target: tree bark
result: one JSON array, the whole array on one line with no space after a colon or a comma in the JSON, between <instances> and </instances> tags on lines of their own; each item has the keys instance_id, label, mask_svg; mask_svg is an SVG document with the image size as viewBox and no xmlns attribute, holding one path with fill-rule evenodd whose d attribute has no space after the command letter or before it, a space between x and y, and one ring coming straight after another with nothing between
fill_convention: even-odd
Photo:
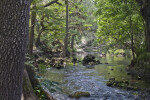
<instances>
[{"instance_id":1,"label":"tree bark","mask_svg":"<svg viewBox=\"0 0 150 100\"><path fill-rule=\"evenodd\" d=\"M35 93L34 94L34 90L30 81L27 70L26 71L26 66L24 69L24 75L23 88L23 98L24 96L23 100L38 100L38 99Z\"/></svg>"},{"instance_id":2,"label":"tree bark","mask_svg":"<svg viewBox=\"0 0 150 100\"><path fill-rule=\"evenodd\" d=\"M148 0L136 0L139 4L141 7L141 14L145 22L145 30L146 34L145 32L146 36L145 34L146 46L146 51L149 52L150 52L150 1Z\"/></svg>"},{"instance_id":3,"label":"tree bark","mask_svg":"<svg viewBox=\"0 0 150 100\"><path fill-rule=\"evenodd\" d=\"M0 5L0 100L21 100L22 89L23 81L23 73L25 56L27 40L28 36L29 19L30 1L31 0L1 0Z\"/></svg>"},{"instance_id":4,"label":"tree bark","mask_svg":"<svg viewBox=\"0 0 150 100\"><path fill-rule=\"evenodd\" d=\"M29 53L32 57L33 55L33 50L34 36L34 31L36 18L36 10L35 12L36 8L36 4L34 4L32 8L33 8L33 11L31 13L31 28L29 36Z\"/></svg>"},{"instance_id":5,"label":"tree bark","mask_svg":"<svg viewBox=\"0 0 150 100\"><path fill-rule=\"evenodd\" d=\"M133 30L132 17L130 17L129 21L130 19L130 30L131 38L130 36L131 42L131 48L133 59L135 59L135 55L134 44L134 35Z\"/></svg>"},{"instance_id":6,"label":"tree bark","mask_svg":"<svg viewBox=\"0 0 150 100\"><path fill-rule=\"evenodd\" d=\"M71 48L73 51L74 47L74 41L75 35L72 35L71 42Z\"/></svg>"}]
</instances>

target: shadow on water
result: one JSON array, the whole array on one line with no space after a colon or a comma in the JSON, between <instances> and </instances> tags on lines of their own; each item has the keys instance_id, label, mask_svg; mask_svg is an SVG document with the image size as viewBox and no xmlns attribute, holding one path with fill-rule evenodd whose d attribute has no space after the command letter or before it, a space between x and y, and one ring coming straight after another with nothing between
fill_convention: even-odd
<instances>
[{"instance_id":1,"label":"shadow on water","mask_svg":"<svg viewBox=\"0 0 150 100\"><path fill-rule=\"evenodd\" d=\"M90 69L86 68L87 67L80 65L82 64L76 64L76 66L69 66L64 69L59 70L55 69L50 69L46 70L46 72L40 74L43 78L54 81L59 82L61 87L63 90L63 92L56 92L51 94L58 100L76 100L76 99L69 98L68 95L73 93L77 91L86 91L90 93L92 95L88 98L79 98L78 100L144 100L136 94L139 94L135 91L128 91L120 89L114 88L113 88L106 86L106 80L107 82L109 78L113 77L118 80L123 80L121 79L127 80L131 83L129 84L142 88L150 88L149 84L150 82L143 79L142 80L138 80L136 76L127 75L125 69L130 62L130 58L122 57L117 57L109 56L100 58L99 55L96 54L96 59L99 59L103 64L96 65L94 68ZM79 58L83 58L85 56L80 54L81 55L78 55ZM107 64L104 63L109 63Z\"/></svg>"}]
</instances>

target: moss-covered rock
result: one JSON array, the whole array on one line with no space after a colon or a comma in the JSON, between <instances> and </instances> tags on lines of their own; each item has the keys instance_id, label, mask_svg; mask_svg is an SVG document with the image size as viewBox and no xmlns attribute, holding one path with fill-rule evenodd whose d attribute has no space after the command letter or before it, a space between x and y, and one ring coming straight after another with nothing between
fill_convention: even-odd
<instances>
[{"instance_id":1,"label":"moss-covered rock","mask_svg":"<svg viewBox=\"0 0 150 100\"><path fill-rule=\"evenodd\" d=\"M90 63L95 63L96 62L95 58L96 57L92 55L88 55L84 57L83 62L82 60L83 65L88 65Z\"/></svg>"},{"instance_id":2,"label":"moss-covered rock","mask_svg":"<svg viewBox=\"0 0 150 100\"><path fill-rule=\"evenodd\" d=\"M130 86L129 81L127 80L119 81L114 79L116 78L110 78L108 82L107 81L106 85L112 87L116 87L128 90L137 90L137 87L134 87Z\"/></svg>"},{"instance_id":3,"label":"moss-covered rock","mask_svg":"<svg viewBox=\"0 0 150 100\"><path fill-rule=\"evenodd\" d=\"M79 99L77 98L84 97L90 97L90 93L89 92L85 92L79 91L74 93L70 95L69 96L69 97Z\"/></svg>"},{"instance_id":4,"label":"moss-covered rock","mask_svg":"<svg viewBox=\"0 0 150 100\"><path fill-rule=\"evenodd\" d=\"M101 64L100 60L95 60L95 56L91 55L86 55L88 56L85 56L82 62L83 65L92 65Z\"/></svg>"}]
</instances>

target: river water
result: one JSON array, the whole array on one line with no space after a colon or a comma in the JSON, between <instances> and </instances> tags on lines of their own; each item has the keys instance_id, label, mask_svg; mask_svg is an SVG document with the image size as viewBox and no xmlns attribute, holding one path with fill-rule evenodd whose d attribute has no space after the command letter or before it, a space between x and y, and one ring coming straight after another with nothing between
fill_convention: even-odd
<instances>
[{"instance_id":1,"label":"river water","mask_svg":"<svg viewBox=\"0 0 150 100\"><path fill-rule=\"evenodd\" d=\"M96 59L98 59L104 64L100 64L95 66L91 68L88 68L79 63L74 66L67 66L66 68L58 70L59 69L48 69L42 73L38 74L41 76L45 79L58 82L60 83L60 87L61 87L63 91L59 91L57 92L51 93L53 97L57 99L58 100L75 100L77 99L70 98L68 95L73 93L77 91L86 91L90 93L92 95L88 98L83 97L76 100L150 100L149 95L145 95L145 93L138 91L129 91L117 88L108 87L106 84L106 83L109 79L109 78L113 77L117 80L128 80L131 86L132 85L141 88L146 88L146 89L150 88L150 81L146 79L137 80L137 76L135 76L127 75L126 68L129 64L130 62L130 58L124 57L117 57L113 56L101 57L97 56ZM83 55L79 55L80 57L78 58L83 58Z\"/></svg>"}]
</instances>

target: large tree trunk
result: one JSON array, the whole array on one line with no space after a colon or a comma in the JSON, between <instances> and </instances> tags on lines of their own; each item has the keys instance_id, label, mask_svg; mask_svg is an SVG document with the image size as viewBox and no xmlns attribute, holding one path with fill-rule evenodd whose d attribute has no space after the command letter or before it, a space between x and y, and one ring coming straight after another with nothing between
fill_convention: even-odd
<instances>
[{"instance_id":1,"label":"large tree trunk","mask_svg":"<svg viewBox=\"0 0 150 100\"><path fill-rule=\"evenodd\" d=\"M22 89L23 81L23 77L24 61L26 49L27 40L28 36L29 19L30 1L31 0L1 0L0 5L0 100L21 100Z\"/></svg>"},{"instance_id":2,"label":"large tree trunk","mask_svg":"<svg viewBox=\"0 0 150 100\"><path fill-rule=\"evenodd\" d=\"M146 34L145 32L146 36L145 34L146 38L145 36L146 42L146 48L147 52L150 52L150 0L136 0L139 4L141 7L141 14L145 22L145 30Z\"/></svg>"},{"instance_id":3,"label":"large tree trunk","mask_svg":"<svg viewBox=\"0 0 150 100\"><path fill-rule=\"evenodd\" d=\"M29 36L29 54L33 56L33 50L34 36L34 31L36 18L36 10L35 12L36 8L36 4L34 4L32 8L33 10L31 13L31 28Z\"/></svg>"}]
</instances>

